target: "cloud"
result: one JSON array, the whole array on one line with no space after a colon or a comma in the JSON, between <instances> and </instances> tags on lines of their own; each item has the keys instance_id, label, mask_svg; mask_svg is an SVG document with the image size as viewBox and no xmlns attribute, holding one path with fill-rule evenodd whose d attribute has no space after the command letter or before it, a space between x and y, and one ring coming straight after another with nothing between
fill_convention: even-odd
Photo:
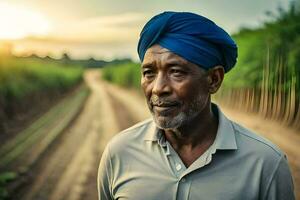
<instances>
[{"instance_id":1,"label":"cloud","mask_svg":"<svg viewBox=\"0 0 300 200\"><path fill-rule=\"evenodd\" d=\"M85 20L81 22L83 26L84 25L93 25L112 26L126 26L128 27L135 26L142 23L147 20L148 16L146 14L142 13L122 13L124 14L113 15L96 17Z\"/></svg>"},{"instance_id":2,"label":"cloud","mask_svg":"<svg viewBox=\"0 0 300 200\"><path fill-rule=\"evenodd\" d=\"M103 16L95 17L86 19L79 21L75 21L62 23L53 29L52 33L49 34L48 38L55 38L62 41L69 41L88 42L117 43L132 42L137 40L140 32L143 25L147 20L149 16L145 14L141 13L123 13L123 14Z\"/></svg>"}]
</instances>

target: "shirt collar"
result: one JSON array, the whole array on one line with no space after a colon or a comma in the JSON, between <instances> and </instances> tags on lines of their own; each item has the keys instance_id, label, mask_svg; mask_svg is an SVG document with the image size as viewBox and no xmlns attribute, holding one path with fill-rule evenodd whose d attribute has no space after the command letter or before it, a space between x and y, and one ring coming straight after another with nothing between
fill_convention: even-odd
<instances>
[{"instance_id":1,"label":"shirt collar","mask_svg":"<svg viewBox=\"0 0 300 200\"><path fill-rule=\"evenodd\" d=\"M219 122L217 133L215 140L213 144L212 151L215 152L217 148L218 149L236 150L237 148L236 140L235 135L235 131L233 127L232 122L227 118L216 104L212 103L212 109L214 113L218 116Z\"/></svg>"},{"instance_id":2,"label":"shirt collar","mask_svg":"<svg viewBox=\"0 0 300 200\"><path fill-rule=\"evenodd\" d=\"M160 138L162 133L161 132L159 128L158 128L153 120L152 119L148 129L146 129L146 132L144 138L145 141L158 141Z\"/></svg>"},{"instance_id":3,"label":"shirt collar","mask_svg":"<svg viewBox=\"0 0 300 200\"><path fill-rule=\"evenodd\" d=\"M235 135L235 131L231 122L222 112L218 106L216 104L212 103L212 108L214 113L218 116L219 122L217 133L215 140L211 147L212 147L212 153L215 153L217 149L228 150L236 150L237 148L236 140ZM152 141L152 142L156 141L160 144L162 140L163 134L160 129L156 126L154 121L152 120L151 124L144 137L145 142L146 141Z\"/></svg>"}]
</instances>

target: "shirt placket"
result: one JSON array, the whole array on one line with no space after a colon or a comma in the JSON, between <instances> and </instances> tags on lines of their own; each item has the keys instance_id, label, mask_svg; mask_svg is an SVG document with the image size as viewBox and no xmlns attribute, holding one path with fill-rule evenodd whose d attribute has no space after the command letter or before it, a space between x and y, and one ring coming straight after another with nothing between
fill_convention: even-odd
<instances>
[{"instance_id":1,"label":"shirt placket","mask_svg":"<svg viewBox=\"0 0 300 200\"><path fill-rule=\"evenodd\" d=\"M161 138L163 140L160 140L160 144L163 148L168 159L171 170L173 174L176 178L176 191L173 197L173 200L188 200L192 181L192 177L189 176L190 173L210 163L211 159L211 153L213 153L212 149L213 145L202 155L188 168L187 169L181 159L172 147L169 142L168 142Z\"/></svg>"},{"instance_id":2,"label":"shirt placket","mask_svg":"<svg viewBox=\"0 0 300 200\"><path fill-rule=\"evenodd\" d=\"M188 200L190 185L191 185L191 181L189 180L187 175L185 176L183 175L184 173L187 169L186 167L180 158L175 151L167 141L165 144L165 146L166 150L171 169L176 178L176 191L173 197L174 200Z\"/></svg>"}]
</instances>

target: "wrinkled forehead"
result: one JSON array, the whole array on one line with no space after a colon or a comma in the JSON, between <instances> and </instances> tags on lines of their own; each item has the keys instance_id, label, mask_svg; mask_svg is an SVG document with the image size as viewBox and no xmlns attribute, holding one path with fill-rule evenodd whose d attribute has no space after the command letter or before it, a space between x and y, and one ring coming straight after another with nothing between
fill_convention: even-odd
<instances>
[{"instance_id":1,"label":"wrinkled forehead","mask_svg":"<svg viewBox=\"0 0 300 200\"><path fill-rule=\"evenodd\" d=\"M173 52L172 51L157 44L155 44L146 51L144 59L142 63L142 68L146 68L161 67L166 69L172 66L179 66L196 73L202 73L200 74L207 72L205 71L207 70L200 66L189 61Z\"/></svg>"},{"instance_id":2,"label":"wrinkled forehead","mask_svg":"<svg viewBox=\"0 0 300 200\"><path fill-rule=\"evenodd\" d=\"M151 47L147 49L142 64L151 63L156 61L173 62L178 62L182 64L188 64L189 62L184 58L180 56L168 49L161 46L157 44L156 44Z\"/></svg>"}]
</instances>

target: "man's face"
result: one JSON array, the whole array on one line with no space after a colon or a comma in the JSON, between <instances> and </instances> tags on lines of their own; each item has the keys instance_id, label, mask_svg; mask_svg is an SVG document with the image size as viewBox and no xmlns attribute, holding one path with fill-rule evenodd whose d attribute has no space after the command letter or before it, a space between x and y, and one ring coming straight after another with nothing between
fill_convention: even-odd
<instances>
[{"instance_id":1,"label":"man's face","mask_svg":"<svg viewBox=\"0 0 300 200\"><path fill-rule=\"evenodd\" d=\"M155 45L147 50L142 65L142 72L141 85L147 100L148 106L158 127L164 129L176 129L184 125L187 125L191 120L200 115L201 111L210 103L210 96L208 88L208 81L207 72L203 69L166 49L158 45Z\"/></svg>"}]
</instances>

